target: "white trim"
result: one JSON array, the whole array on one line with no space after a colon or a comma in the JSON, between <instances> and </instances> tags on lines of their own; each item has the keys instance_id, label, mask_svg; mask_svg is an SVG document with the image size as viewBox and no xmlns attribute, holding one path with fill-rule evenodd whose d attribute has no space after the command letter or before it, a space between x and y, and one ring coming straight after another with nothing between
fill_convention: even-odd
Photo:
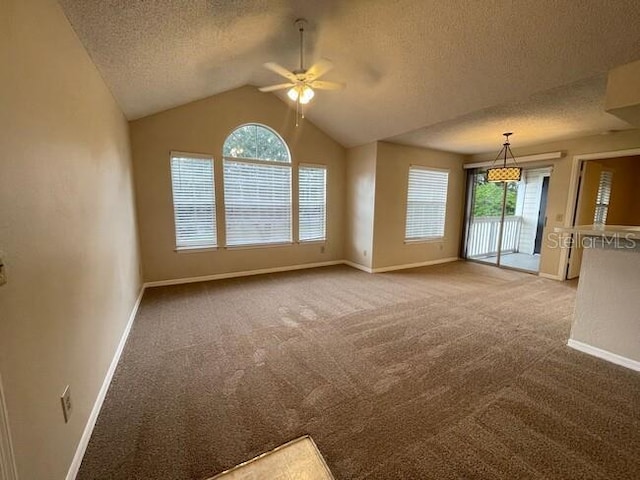
<instances>
[{"instance_id":1,"label":"white trim","mask_svg":"<svg viewBox=\"0 0 640 480\"><path fill-rule=\"evenodd\" d=\"M259 249L267 248L286 247L291 246L296 243L293 241L289 241L285 242L264 243L248 244L228 245L220 248L231 251L234 250Z\"/></svg>"},{"instance_id":2,"label":"white trim","mask_svg":"<svg viewBox=\"0 0 640 480\"><path fill-rule=\"evenodd\" d=\"M640 148L634 148L632 149L600 152L574 155L572 160L571 171L568 194L563 226L568 229L573 226L575 221L574 216L578 200L578 181L580 174L580 166L583 161L598 160L640 155ZM563 280L566 279L566 275L568 260L569 248L562 248L560 254L560 258L558 274Z\"/></svg>"},{"instance_id":3,"label":"white trim","mask_svg":"<svg viewBox=\"0 0 640 480\"><path fill-rule=\"evenodd\" d=\"M451 169L447 168L441 168L428 166L421 164L410 164L409 167L410 168L422 170L439 172L448 174L451 173Z\"/></svg>"},{"instance_id":4,"label":"white trim","mask_svg":"<svg viewBox=\"0 0 640 480\"><path fill-rule=\"evenodd\" d=\"M539 272L538 275L539 277L549 279L560 281L562 281L565 279L561 276L552 274L541 272Z\"/></svg>"},{"instance_id":5,"label":"white trim","mask_svg":"<svg viewBox=\"0 0 640 480\"><path fill-rule=\"evenodd\" d=\"M192 283L223 279L240 277L297 270L343 264L343 260L334 260L330 261L313 263L287 266L261 269L246 271L231 272L193 277L146 282L144 288Z\"/></svg>"},{"instance_id":6,"label":"white trim","mask_svg":"<svg viewBox=\"0 0 640 480\"><path fill-rule=\"evenodd\" d=\"M564 156L564 152L560 151L553 152L530 155L515 157L515 161L519 164L521 163L525 163L541 161L559 159ZM463 169L468 169L486 167L494 165L497 162L493 161L486 161L482 162L477 162L473 163L463 164Z\"/></svg>"},{"instance_id":7,"label":"white trim","mask_svg":"<svg viewBox=\"0 0 640 480\"><path fill-rule=\"evenodd\" d=\"M630 359L608 351L583 343L569 338L567 345L571 348L607 361L636 371L640 371L640 361Z\"/></svg>"},{"instance_id":8,"label":"white trim","mask_svg":"<svg viewBox=\"0 0 640 480\"><path fill-rule=\"evenodd\" d=\"M302 162L297 164L298 169L303 168L321 168L327 170L328 170L328 168L326 164L314 163L306 163Z\"/></svg>"},{"instance_id":9,"label":"white trim","mask_svg":"<svg viewBox=\"0 0 640 480\"><path fill-rule=\"evenodd\" d=\"M131 312L127 323L118 345L111 363L107 371L102 385L86 424L82 435L66 477L66 480L75 480L77 474L94 428L103 403L128 337L134 321L146 287L142 286L139 294Z\"/></svg>"},{"instance_id":10,"label":"white trim","mask_svg":"<svg viewBox=\"0 0 640 480\"><path fill-rule=\"evenodd\" d=\"M405 239L403 244L409 245L413 244L434 243L444 243L446 240L445 236L435 236L431 237L426 237Z\"/></svg>"},{"instance_id":11,"label":"white trim","mask_svg":"<svg viewBox=\"0 0 640 480\"><path fill-rule=\"evenodd\" d=\"M347 260L344 260L340 263L342 263L353 268L363 271L367 273L373 273L373 271L370 267L366 266Z\"/></svg>"},{"instance_id":12,"label":"white trim","mask_svg":"<svg viewBox=\"0 0 640 480\"><path fill-rule=\"evenodd\" d=\"M213 245L211 246L199 246L181 247L177 247L173 250L177 253L183 254L184 253L197 253L215 251L219 250L218 246Z\"/></svg>"},{"instance_id":13,"label":"white trim","mask_svg":"<svg viewBox=\"0 0 640 480\"><path fill-rule=\"evenodd\" d=\"M145 282L143 287L147 288L185 284L240 277L299 270L306 269L343 264L368 273L378 273L433 265L452 262L460 260L458 256L445 258L422 262L381 267L375 269L347 260L334 260L330 261L296 265L269 268L246 271L231 272L201 276Z\"/></svg>"},{"instance_id":14,"label":"white trim","mask_svg":"<svg viewBox=\"0 0 640 480\"><path fill-rule=\"evenodd\" d=\"M628 149L611 151L599 152L587 154L583 154L575 155L573 159L587 160L591 160L606 159L640 155L640 148L634 148L632 149Z\"/></svg>"},{"instance_id":15,"label":"white trim","mask_svg":"<svg viewBox=\"0 0 640 480\"><path fill-rule=\"evenodd\" d=\"M2 379L0 374L0 478L3 480L17 480L18 476L13 447L11 439L9 424L8 414L2 386Z\"/></svg>"},{"instance_id":16,"label":"white trim","mask_svg":"<svg viewBox=\"0 0 640 480\"><path fill-rule=\"evenodd\" d=\"M415 263L380 267L372 269L372 273L382 273L392 271L421 267L434 265L452 262L458 261L460 257L449 257L445 258L433 260Z\"/></svg>"},{"instance_id":17,"label":"white trim","mask_svg":"<svg viewBox=\"0 0 640 480\"><path fill-rule=\"evenodd\" d=\"M204 159L214 161L214 156L211 154L207 154L191 152L175 151L171 150L170 153L170 159L175 157L184 158L193 158Z\"/></svg>"}]
</instances>

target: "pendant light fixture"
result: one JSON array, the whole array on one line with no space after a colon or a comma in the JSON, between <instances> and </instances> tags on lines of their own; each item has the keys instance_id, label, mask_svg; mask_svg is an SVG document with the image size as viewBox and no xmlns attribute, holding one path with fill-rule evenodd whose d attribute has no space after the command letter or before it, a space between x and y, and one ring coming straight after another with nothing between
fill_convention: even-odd
<instances>
[{"instance_id":1,"label":"pendant light fixture","mask_svg":"<svg viewBox=\"0 0 640 480\"><path fill-rule=\"evenodd\" d=\"M494 165L501 157L503 159L503 163L502 167L492 167L487 170L487 182L517 182L521 180L522 168L518 166L510 148L509 136L512 135L512 132L508 132L503 134L505 137L505 143L494 161ZM509 157L510 155L513 166L507 166L508 155Z\"/></svg>"}]
</instances>

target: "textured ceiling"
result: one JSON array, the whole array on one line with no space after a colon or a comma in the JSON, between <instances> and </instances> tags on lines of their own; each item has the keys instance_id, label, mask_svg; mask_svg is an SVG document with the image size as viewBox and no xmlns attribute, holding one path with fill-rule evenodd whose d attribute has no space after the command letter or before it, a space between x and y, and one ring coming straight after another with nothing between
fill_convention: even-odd
<instances>
[{"instance_id":1,"label":"textured ceiling","mask_svg":"<svg viewBox=\"0 0 640 480\"><path fill-rule=\"evenodd\" d=\"M522 100L499 105L470 113L451 120L421 128L386 140L396 143L470 154L499 150L504 140L502 133L509 131L514 132L511 142L514 147L518 147L547 142L566 139L588 134L607 134L614 131L632 128L629 124L604 111L604 99L607 82L605 74L533 95Z\"/></svg>"},{"instance_id":2,"label":"textured ceiling","mask_svg":"<svg viewBox=\"0 0 640 480\"><path fill-rule=\"evenodd\" d=\"M247 84L263 86L280 80L261 65L271 60L293 69L297 62L297 34L292 21L301 15L309 20L308 59L327 57L337 66L324 78L347 82L347 89L337 92L320 92L306 111L310 119L346 147L391 137L398 141L456 151L473 152L489 149L480 137L486 135L493 144L506 127L538 142L566 136L625 127L622 123L602 112L604 75L611 67L640 58L640 10L637 0L514 0L510 1L428 0L235 0L59 0L66 13L128 118L133 119ZM460 116L463 126L446 126ZM558 87L574 83L580 90Z\"/></svg>"}]
</instances>

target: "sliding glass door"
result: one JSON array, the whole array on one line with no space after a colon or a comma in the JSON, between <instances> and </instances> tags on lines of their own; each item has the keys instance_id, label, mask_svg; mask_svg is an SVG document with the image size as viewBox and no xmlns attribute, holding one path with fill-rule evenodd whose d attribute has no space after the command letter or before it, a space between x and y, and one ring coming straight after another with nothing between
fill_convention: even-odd
<instances>
[{"instance_id":1,"label":"sliding glass door","mask_svg":"<svg viewBox=\"0 0 640 480\"><path fill-rule=\"evenodd\" d=\"M539 266L540 252L545 219L546 195L551 168L538 168L523 170L521 182L494 183L487 181L486 170L469 170L468 175L468 194L466 232L464 255L467 259L499 266L532 272L538 272Z\"/></svg>"}]
</instances>

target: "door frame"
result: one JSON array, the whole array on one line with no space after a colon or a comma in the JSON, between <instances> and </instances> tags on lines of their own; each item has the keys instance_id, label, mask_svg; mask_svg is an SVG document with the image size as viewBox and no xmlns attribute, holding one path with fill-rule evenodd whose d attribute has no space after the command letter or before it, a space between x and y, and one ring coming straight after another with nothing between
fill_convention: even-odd
<instances>
[{"instance_id":1,"label":"door frame","mask_svg":"<svg viewBox=\"0 0 640 480\"><path fill-rule=\"evenodd\" d=\"M10 434L8 417L2 384L2 379L0 374L0 480L16 480L18 479L12 443Z\"/></svg>"},{"instance_id":2,"label":"door frame","mask_svg":"<svg viewBox=\"0 0 640 480\"><path fill-rule=\"evenodd\" d=\"M583 162L587 161L608 159L640 155L640 148L627 149L575 155L572 158L571 173L568 194L568 199L564 216L565 220L563 225L566 229L574 226L576 211L578 204L580 192L581 168ZM558 274L558 278L562 280L567 280L569 261L569 255L571 248L562 248L561 250Z\"/></svg>"},{"instance_id":3,"label":"door frame","mask_svg":"<svg viewBox=\"0 0 640 480\"><path fill-rule=\"evenodd\" d=\"M475 186L472 174L491 166L493 162L479 162L481 163L467 164L462 167L466 170L465 203L463 225L463 234L461 238L460 256L466 261L489 265L508 270L512 270L534 275L540 275L539 269L534 271L503 264L501 262L502 236L505 213L507 188L505 183L502 199L502 206L500 232L498 236L498 249L495 263L487 262L477 259L467 257L470 226L474 199ZM525 159L525 163L535 163L535 165L528 166L521 166L522 170L548 170L548 174L544 174L550 181L555 168L553 164L538 164L541 160L561 158L563 153L554 151L553 153L534 155L523 157L515 157L521 159Z\"/></svg>"}]
</instances>

